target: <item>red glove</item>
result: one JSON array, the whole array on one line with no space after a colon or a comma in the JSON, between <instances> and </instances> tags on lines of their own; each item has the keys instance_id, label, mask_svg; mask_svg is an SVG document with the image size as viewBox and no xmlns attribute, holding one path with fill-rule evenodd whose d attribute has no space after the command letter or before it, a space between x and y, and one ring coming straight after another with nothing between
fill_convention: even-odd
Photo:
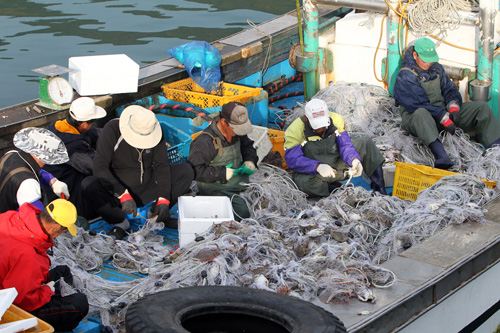
<instances>
[{"instance_id":1,"label":"red glove","mask_svg":"<svg viewBox=\"0 0 500 333\"><path fill-rule=\"evenodd\" d=\"M461 117L459 108L456 106L452 106L449 110L449 117L458 127L458 125L460 122Z\"/></svg>"},{"instance_id":2,"label":"red glove","mask_svg":"<svg viewBox=\"0 0 500 333\"><path fill-rule=\"evenodd\" d=\"M137 206L131 195L129 193L127 189L119 198L122 206L122 210L127 214L132 214L134 218L137 216Z\"/></svg>"},{"instance_id":3,"label":"red glove","mask_svg":"<svg viewBox=\"0 0 500 333\"><path fill-rule=\"evenodd\" d=\"M444 129L445 130L452 134L455 134L456 128L455 124L454 123L449 117L448 113L446 113L440 121L441 125L443 125Z\"/></svg>"}]
</instances>

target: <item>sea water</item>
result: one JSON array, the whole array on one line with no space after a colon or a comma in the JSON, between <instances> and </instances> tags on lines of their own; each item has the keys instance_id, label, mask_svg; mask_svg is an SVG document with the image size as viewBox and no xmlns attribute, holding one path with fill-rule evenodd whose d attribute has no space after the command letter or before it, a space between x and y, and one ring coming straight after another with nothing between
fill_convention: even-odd
<instances>
[{"instance_id":1,"label":"sea water","mask_svg":"<svg viewBox=\"0 0 500 333\"><path fill-rule=\"evenodd\" d=\"M126 54L141 66L170 57L167 52L172 47L196 40L211 42L251 27L249 22L259 24L296 8L296 2L292 0L166 0L162 1L148 0L81 0L77 1L55 0L0 0L0 108L20 103L38 98L38 80L40 75L31 70L52 64L67 67L69 57L110 54Z\"/></svg>"}]
</instances>

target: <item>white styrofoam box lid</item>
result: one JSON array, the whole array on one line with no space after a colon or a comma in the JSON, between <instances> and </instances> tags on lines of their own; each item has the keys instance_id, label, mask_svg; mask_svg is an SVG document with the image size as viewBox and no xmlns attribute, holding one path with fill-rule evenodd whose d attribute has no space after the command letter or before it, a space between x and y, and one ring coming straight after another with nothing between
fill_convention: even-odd
<instances>
[{"instance_id":1,"label":"white styrofoam box lid","mask_svg":"<svg viewBox=\"0 0 500 333\"><path fill-rule=\"evenodd\" d=\"M10 322L4 324L0 324L0 333L12 333L24 331L29 330L29 329L37 326L38 322L36 317L32 317L34 318L30 318L16 321Z\"/></svg>"},{"instance_id":2,"label":"white styrofoam box lid","mask_svg":"<svg viewBox=\"0 0 500 333\"><path fill-rule=\"evenodd\" d=\"M139 65L130 58L125 54L114 54L110 55L97 55L89 56L69 57L69 68L73 70L82 70L103 71L107 71L118 68L125 72L128 70L139 70Z\"/></svg>"},{"instance_id":3,"label":"white styrofoam box lid","mask_svg":"<svg viewBox=\"0 0 500 333\"><path fill-rule=\"evenodd\" d=\"M17 296L18 294L17 290L14 288L9 288L7 289L1 289L0 292L0 318L2 317L5 312L11 305Z\"/></svg>"},{"instance_id":4,"label":"white styrofoam box lid","mask_svg":"<svg viewBox=\"0 0 500 333\"><path fill-rule=\"evenodd\" d=\"M253 125L253 131L247 135L254 143L253 145L256 149L258 157L258 163L260 163L263 159L271 150L273 146L271 141L268 135L268 128L260 126Z\"/></svg>"}]
</instances>

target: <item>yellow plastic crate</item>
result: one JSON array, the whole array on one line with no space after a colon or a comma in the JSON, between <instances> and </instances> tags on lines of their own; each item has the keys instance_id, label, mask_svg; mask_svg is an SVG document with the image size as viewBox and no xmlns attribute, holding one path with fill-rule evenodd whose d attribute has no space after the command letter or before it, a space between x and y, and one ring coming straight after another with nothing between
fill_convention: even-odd
<instances>
[{"instance_id":1,"label":"yellow plastic crate","mask_svg":"<svg viewBox=\"0 0 500 333\"><path fill-rule=\"evenodd\" d=\"M396 196L402 199L406 199L415 200L417 197L419 192L430 187L443 177L451 175L459 175L459 173L452 172L422 165L417 165L400 162L394 162L396 169L393 188L393 196ZM492 188L496 186L496 182L482 179L488 188Z\"/></svg>"},{"instance_id":2,"label":"yellow plastic crate","mask_svg":"<svg viewBox=\"0 0 500 333\"><path fill-rule=\"evenodd\" d=\"M251 98L259 95L262 89L227 83L220 83L217 91L211 92L207 92L195 83L190 77L182 80L162 85L162 89L166 98L179 102L186 103L190 103L201 108L213 107L217 107L230 102L244 102Z\"/></svg>"},{"instance_id":3,"label":"yellow plastic crate","mask_svg":"<svg viewBox=\"0 0 500 333\"><path fill-rule=\"evenodd\" d=\"M31 314L24 310L12 304L6 311L0 320L0 324L3 324L16 321L36 317ZM42 320L37 317L36 318L38 323L37 326L22 332L50 333L54 332L54 328L49 324Z\"/></svg>"}]
</instances>

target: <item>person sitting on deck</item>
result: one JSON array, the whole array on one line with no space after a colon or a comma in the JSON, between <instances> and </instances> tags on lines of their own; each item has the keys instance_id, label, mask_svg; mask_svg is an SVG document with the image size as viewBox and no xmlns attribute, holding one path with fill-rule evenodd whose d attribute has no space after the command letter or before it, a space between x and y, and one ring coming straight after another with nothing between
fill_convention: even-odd
<instances>
[{"instance_id":1,"label":"person sitting on deck","mask_svg":"<svg viewBox=\"0 0 500 333\"><path fill-rule=\"evenodd\" d=\"M60 197L64 194L67 197L69 197L68 187L65 183L59 180L50 173L40 168L47 164L60 164L69 161L66 148L63 142L56 136L48 130L41 128L29 127L19 131L14 135L13 142L17 149L7 151L0 160L0 214L10 210L16 210L25 202L31 203L41 210L44 206L43 201L46 200L47 192L43 187L51 187L53 192Z\"/></svg>"},{"instance_id":2,"label":"person sitting on deck","mask_svg":"<svg viewBox=\"0 0 500 333\"><path fill-rule=\"evenodd\" d=\"M256 150L253 146L253 141L246 136L253 131L246 107L242 103L230 102L223 105L221 113L191 144L188 161L194 167L197 186L201 195L221 195L228 196L231 200L235 215L235 219L239 221L250 216L249 210L244 200L238 194L246 188L242 183L248 183L250 175L254 173L258 159Z\"/></svg>"},{"instance_id":3,"label":"person sitting on deck","mask_svg":"<svg viewBox=\"0 0 500 333\"><path fill-rule=\"evenodd\" d=\"M153 112L137 105L131 105L124 109L119 119L113 119L104 126L97 144L93 167L93 175L86 178L83 185L84 194L91 202L105 221L115 225L107 234L117 239L121 239L126 235L125 231L130 227L125 214L137 215L137 206L142 206L155 200L151 208L151 215L158 215L157 222L164 222L168 228L177 228L177 220L170 217L170 208L176 204L178 197L188 192L194 177L194 173L191 167L186 163L168 165L168 152L162 129Z\"/></svg>"},{"instance_id":4,"label":"person sitting on deck","mask_svg":"<svg viewBox=\"0 0 500 333\"><path fill-rule=\"evenodd\" d=\"M75 225L77 214L76 208L71 202L61 199L56 199L50 203L41 211L34 205L27 203L22 204L18 212L13 210L0 214L0 266L0 289L15 288L18 294L14 301L15 305L53 326L56 331L69 331L77 327L80 321L87 315L89 308L87 297L80 292L65 296L61 295L59 279L63 278L66 283L72 284L73 278L69 268L63 264L50 269L50 259L46 253L54 244L52 240L68 230L74 237L78 231Z\"/></svg>"},{"instance_id":5,"label":"person sitting on deck","mask_svg":"<svg viewBox=\"0 0 500 333\"><path fill-rule=\"evenodd\" d=\"M454 83L447 75L442 65L438 63L439 58L433 41L425 37L417 40L414 45L409 47L405 54L402 66L397 76L394 89L394 95L397 103L401 105L401 112L402 120L401 127L413 135L419 137L431 150L435 158L434 167L442 169L448 169L454 165L439 139L439 131L444 130L454 135L457 126L461 128L466 132L475 131L475 139L489 149L494 145L500 145L500 124L493 114L491 109L486 102L478 101L463 103L461 95Z\"/></svg>"},{"instance_id":6,"label":"person sitting on deck","mask_svg":"<svg viewBox=\"0 0 500 333\"><path fill-rule=\"evenodd\" d=\"M96 119L100 119L106 116L106 112L103 108L96 106L93 99L88 97L80 97L72 102L66 119L53 122L47 128L59 137L64 143L68 151L69 159L67 163L55 165L45 165L43 169L51 173L60 180L65 182L69 186L70 200L77 208L78 214L88 219L97 218L97 214L87 198L83 196L82 187L82 182L85 177L92 175L93 161L97 141L102 128L91 127Z\"/></svg>"},{"instance_id":7,"label":"person sitting on deck","mask_svg":"<svg viewBox=\"0 0 500 333\"><path fill-rule=\"evenodd\" d=\"M364 135L358 136L351 140L346 130L342 116L333 112L329 112L326 102L319 99L311 99L305 106L305 116L295 119L285 132L285 159L288 166L293 172L292 177L298 188L310 196L317 197L327 197L336 186L336 182L347 179L351 175L358 178L364 170L371 180L371 188L385 195L386 194L382 165L385 159L370 138Z\"/></svg>"}]
</instances>

